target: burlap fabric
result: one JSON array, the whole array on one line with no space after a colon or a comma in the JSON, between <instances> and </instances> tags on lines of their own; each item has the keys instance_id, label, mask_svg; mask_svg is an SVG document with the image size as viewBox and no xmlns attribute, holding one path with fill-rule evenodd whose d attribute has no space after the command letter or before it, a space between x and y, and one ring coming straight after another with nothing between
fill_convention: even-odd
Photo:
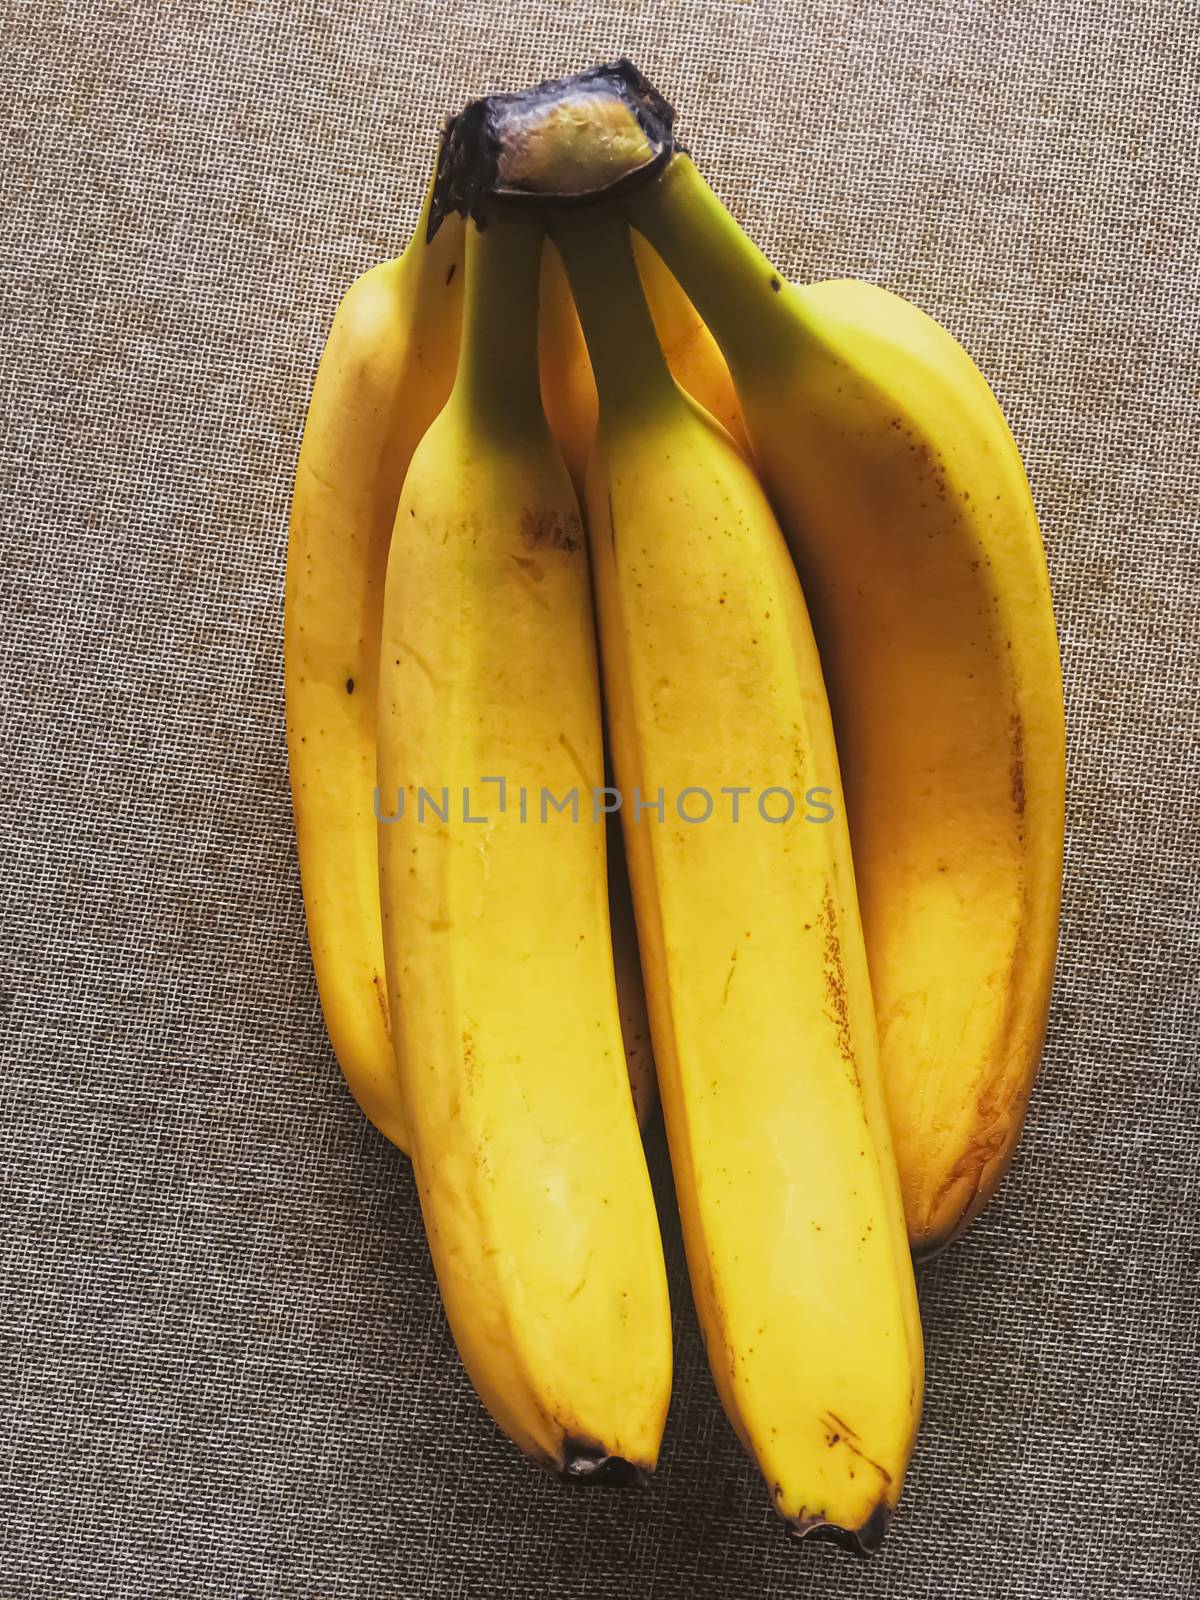
<instances>
[{"instance_id":1,"label":"burlap fabric","mask_svg":"<svg viewBox=\"0 0 1200 1600\"><path fill-rule=\"evenodd\" d=\"M560 0L520 3L8 3L3 6L3 558L0 568L4 708L2 1361L0 1596L9 1597L713 1597L1181 1597L1197 1593L1197 1030L1198 283L1198 12L1188 1L706 3ZM862 274L910 295L958 332L995 383L1026 453L1045 528L1062 630L1070 724L1070 849L1060 976L1044 1071L1012 1178L966 1242L921 1273L930 1396L901 1515L874 1563L787 1540L713 1399L669 1219L678 1368L662 1472L647 1493L574 1492L537 1474L494 1430L464 1380L442 1318L406 1163L359 1118L334 1068L315 1003L291 843L281 699L281 607L289 485L310 384L332 309L351 277L405 241L440 114L470 96L626 51L680 104L683 134L723 195L792 277Z\"/></svg>"}]
</instances>

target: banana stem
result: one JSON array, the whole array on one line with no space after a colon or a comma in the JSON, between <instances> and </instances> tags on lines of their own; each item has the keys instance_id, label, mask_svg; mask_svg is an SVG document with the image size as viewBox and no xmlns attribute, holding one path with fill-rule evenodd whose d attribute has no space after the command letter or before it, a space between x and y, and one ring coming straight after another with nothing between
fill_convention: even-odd
<instances>
[{"instance_id":1,"label":"banana stem","mask_svg":"<svg viewBox=\"0 0 1200 1600\"><path fill-rule=\"evenodd\" d=\"M455 386L455 401L498 433L524 433L533 425L545 425L541 404L538 359L538 290L543 232L527 223L490 222L482 229L472 223L467 225L463 321L459 366Z\"/></svg>"},{"instance_id":2,"label":"banana stem","mask_svg":"<svg viewBox=\"0 0 1200 1600\"><path fill-rule=\"evenodd\" d=\"M785 316L780 303L789 292L784 278L735 221L687 155L677 154L656 180L630 192L624 206L633 225L658 251L714 334L736 378L740 370L795 358L798 321L794 300Z\"/></svg>"},{"instance_id":3,"label":"banana stem","mask_svg":"<svg viewBox=\"0 0 1200 1600\"><path fill-rule=\"evenodd\" d=\"M585 335L599 396L602 421L609 424L636 417L644 420L646 404L678 402L678 391L663 355L641 286L626 220L619 212L604 210L556 215L550 219L551 235L563 256Z\"/></svg>"},{"instance_id":4,"label":"banana stem","mask_svg":"<svg viewBox=\"0 0 1200 1600\"><path fill-rule=\"evenodd\" d=\"M433 306L439 303L447 284L424 270L427 263L426 253L430 246L428 230L438 169L441 144L439 140L420 210L414 229L405 247L395 261L398 282L403 283L411 294L415 303L414 319L417 326L422 325ZM453 224L461 231L461 219L453 217ZM455 265L448 269L453 273Z\"/></svg>"}]
</instances>

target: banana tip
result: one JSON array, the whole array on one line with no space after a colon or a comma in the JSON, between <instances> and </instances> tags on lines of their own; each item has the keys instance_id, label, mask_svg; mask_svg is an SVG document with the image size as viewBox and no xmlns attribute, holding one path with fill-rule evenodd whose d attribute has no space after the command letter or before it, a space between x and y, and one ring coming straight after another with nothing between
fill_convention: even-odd
<instances>
[{"instance_id":1,"label":"banana tip","mask_svg":"<svg viewBox=\"0 0 1200 1600\"><path fill-rule=\"evenodd\" d=\"M880 1501L862 1526L852 1529L844 1528L819 1516L801 1517L791 1521L791 1532L796 1539L810 1539L830 1542L860 1557L867 1557L876 1553L881 1546L890 1524L893 1512L891 1507Z\"/></svg>"},{"instance_id":2,"label":"banana tip","mask_svg":"<svg viewBox=\"0 0 1200 1600\"><path fill-rule=\"evenodd\" d=\"M958 1238L963 1226L957 1223L936 1232L910 1240L910 1252L914 1264L921 1264L932 1260Z\"/></svg>"},{"instance_id":3,"label":"banana tip","mask_svg":"<svg viewBox=\"0 0 1200 1600\"><path fill-rule=\"evenodd\" d=\"M568 1438L564 1443L561 1463L558 1467L558 1474L564 1481L587 1486L622 1487L643 1487L648 1484L651 1474L650 1468L611 1453L586 1441Z\"/></svg>"}]
</instances>

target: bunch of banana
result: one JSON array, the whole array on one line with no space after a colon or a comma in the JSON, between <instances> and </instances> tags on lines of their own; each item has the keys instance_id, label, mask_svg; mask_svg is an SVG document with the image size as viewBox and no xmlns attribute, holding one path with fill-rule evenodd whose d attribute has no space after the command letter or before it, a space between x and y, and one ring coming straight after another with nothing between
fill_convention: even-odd
<instances>
[{"instance_id":1,"label":"bunch of banana","mask_svg":"<svg viewBox=\"0 0 1200 1600\"><path fill-rule=\"evenodd\" d=\"M318 369L298 460L290 526L285 596L284 665L288 753L301 884L319 997L332 1047L351 1092L370 1121L404 1152L409 1147L391 1036L380 917L376 780L379 650L385 571L400 491L417 444L448 398L457 369L462 299L463 224L452 216L429 238L432 185L404 254L371 268L349 288L339 306ZM550 258L542 322L542 385L556 437L569 462L585 457L595 420L595 392L567 282ZM631 1089L642 1127L656 1101L649 1029L619 827L609 834L614 954Z\"/></svg>"},{"instance_id":2,"label":"bunch of banana","mask_svg":"<svg viewBox=\"0 0 1200 1600\"><path fill-rule=\"evenodd\" d=\"M1061 683L1045 559L1021 458L986 382L953 338L905 302L863 283L790 287L730 218L672 136L672 109L627 61L473 104L447 124L434 185L410 250L355 285L334 322L302 447L289 555L286 640L289 737L301 874L321 1001L338 1060L367 1115L410 1154L441 1294L466 1369L493 1418L528 1455L573 1480L642 1479L656 1464L670 1388L670 1330L662 1252L637 1119L656 1071L695 1302L720 1400L790 1528L874 1550L896 1506L920 1416L924 1362L912 1262L958 1235L994 1191L1016 1144L1045 1029L1057 930L1064 787Z\"/></svg>"},{"instance_id":3,"label":"bunch of banana","mask_svg":"<svg viewBox=\"0 0 1200 1600\"><path fill-rule=\"evenodd\" d=\"M1056 953L1064 825L1064 722L1059 656L1044 549L1023 463L992 391L960 344L914 306L869 284L844 281L790 288L726 212L687 156L678 153L656 179L630 197L629 218L658 248L701 308L728 360L760 476L784 524L812 613L838 736L891 1120L913 1251L930 1256L962 1231L994 1192L1014 1152L1043 1044Z\"/></svg>"},{"instance_id":4,"label":"bunch of banana","mask_svg":"<svg viewBox=\"0 0 1200 1600\"><path fill-rule=\"evenodd\" d=\"M668 1404L671 1367L670 1319L656 1213L626 1073L609 925L604 820L548 805L546 797L604 788L603 740L588 570L577 497L543 414L538 377L537 315L541 230L502 222L468 229L462 352L453 394L414 454L396 513L384 602L380 676L379 783L396 820L380 829L384 943L401 1086L418 1191L447 1316L472 1382L495 1419L524 1450L568 1475L619 1479L654 1467ZM422 790L443 796L437 819L422 818Z\"/></svg>"},{"instance_id":5,"label":"bunch of banana","mask_svg":"<svg viewBox=\"0 0 1200 1600\"><path fill-rule=\"evenodd\" d=\"M922 1389L921 1339L913 1276L878 1070L874 1019L829 712L801 590L774 516L749 463L722 428L674 384L654 334L623 222L587 216L554 222L583 316L600 388L599 430L587 474L587 505L616 776L623 793L702 797L670 818L629 812L627 835L659 1079L692 1283L714 1377L732 1423L771 1485L776 1507L801 1533L832 1526L873 1547L895 1502L917 1425ZM768 820L707 804L717 794L763 795L782 778L801 795L821 776L835 804L831 822L815 826L799 808Z\"/></svg>"}]
</instances>

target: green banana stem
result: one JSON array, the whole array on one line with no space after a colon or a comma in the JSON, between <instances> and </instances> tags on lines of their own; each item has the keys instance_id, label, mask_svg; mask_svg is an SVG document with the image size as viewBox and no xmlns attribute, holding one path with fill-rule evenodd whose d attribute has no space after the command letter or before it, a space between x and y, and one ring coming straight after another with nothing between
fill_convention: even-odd
<instances>
[{"instance_id":1,"label":"green banana stem","mask_svg":"<svg viewBox=\"0 0 1200 1600\"><path fill-rule=\"evenodd\" d=\"M646 405L679 403L679 392L662 353L642 289L626 222L621 213L607 209L552 216L549 220L552 237L562 254L584 331L599 396L602 421L609 426L636 417L638 427L644 422Z\"/></svg>"},{"instance_id":2,"label":"green banana stem","mask_svg":"<svg viewBox=\"0 0 1200 1600\"><path fill-rule=\"evenodd\" d=\"M541 402L538 362L538 289L543 231L526 223L489 222L483 229L472 223L467 226L462 336L453 400L500 434L526 435L531 427L546 426Z\"/></svg>"},{"instance_id":3,"label":"green banana stem","mask_svg":"<svg viewBox=\"0 0 1200 1600\"><path fill-rule=\"evenodd\" d=\"M687 156L677 153L658 178L629 192L624 205L633 226L647 238L668 265L712 331L737 380L740 370L791 363L807 344L794 295L783 276L740 227ZM780 301L790 298L788 314L783 315Z\"/></svg>"},{"instance_id":4,"label":"green banana stem","mask_svg":"<svg viewBox=\"0 0 1200 1600\"><path fill-rule=\"evenodd\" d=\"M405 285L413 300L415 324L418 328L433 317L434 309L442 303L446 283L423 270L426 251L430 243L429 224L438 170L441 145L440 139L414 229L404 249L394 260L398 283ZM454 226L461 228L461 220L455 216Z\"/></svg>"}]
</instances>

